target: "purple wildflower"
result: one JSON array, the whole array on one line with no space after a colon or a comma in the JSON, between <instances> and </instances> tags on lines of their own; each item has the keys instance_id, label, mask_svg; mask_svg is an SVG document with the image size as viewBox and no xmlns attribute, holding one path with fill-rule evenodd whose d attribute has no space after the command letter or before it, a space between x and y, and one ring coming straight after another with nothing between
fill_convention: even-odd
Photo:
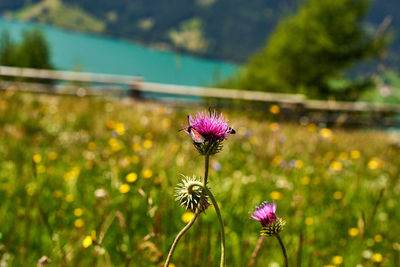
<instances>
[{"instance_id":1,"label":"purple wildflower","mask_svg":"<svg viewBox=\"0 0 400 267\"><path fill-rule=\"evenodd\" d=\"M275 213L276 209L276 206L274 201L272 205L266 201L259 206L253 211L254 215L250 214L252 219L261 222L262 226L265 227L274 222L278 219Z\"/></svg>"},{"instance_id":2,"label":"purple wildflower","mask_svg":"<svg viewBox=\"0 0 400 267\"><path fill-rule=\"evenodd\" d=\"M273 236L279 234L279 233L284 227L286 223L283 219L277 217L275 213L276 211L276 206L274 201L272 205L266 201L259 205L261 206L256 207L252 214L250 213L251 218L257 221L261 222L262 227L261 234L262 235Z\"/></svg>"},{"instance_id":3,"label":"purple wildflower","mask_svg":"<svg viewBox=\"0 0 400 267\"><path fill-rule=\"evenodd\" d=\"M207 111L198 112L193 116L191 113L188 118L188 124L186 128L192 127L201 135L207 140L222 140L227 139L228 135L232 132L232 128L228 126L228 121L223 114L219 114L214 110L213 112ZM186 131L188 134L190 132Z\"/></svg>"},{"instance_id":4,"label":"purple wildflower","mask_svg":"<svg viewBox=\"0 0 400 267\"><path fill-rule=\"evenodd\" d=\"M206 155L210 155L214 154L218 152L222 149L222 141L226 139L231 134L236 133L228 124L228 120L222 113L218 114L215 110L213 112L204 110L198 112L194 115L190 114L188 117L187 125L184 125L185 132L192 137L193 142L195 146L201 154Z\"/></svg>"}]
</instances>

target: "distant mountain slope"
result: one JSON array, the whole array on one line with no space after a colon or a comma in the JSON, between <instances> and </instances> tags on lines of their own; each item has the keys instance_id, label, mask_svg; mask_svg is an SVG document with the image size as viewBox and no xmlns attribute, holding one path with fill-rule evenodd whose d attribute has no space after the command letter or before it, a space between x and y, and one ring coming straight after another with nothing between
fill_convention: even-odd
<instances>
[{"instance_id":1,"label":"distant mountain slope","mask_svg":"<svg viewBox=\"0 0 400 267\"><path fill-rule=\"evenodd\" d=\"M253 53L262 46L280 18L295 11L299 0L254 0L250 1L236 0L196 0L192 1L180 0L63 0L64 10L64 16L55 15L51 16L45 12L33 17L34 6L43 6L46 1L2 0L0 4L0 12L15 11L26 10L25 2L30 2L29 19L42 20L69 28L83 30L79 23L65 23L67 13L74 13L82 17L92 19L95 30L85 27L87 31L101 32L108 35L124 38L169 49L173 49L203 56L239 62L243 62ZM400 0L374 0L372 4L371 11L366 24L372 30L376 30L387 15L392 15L393 19L389 28L393 30L400 29ZM400 52L400 40L395 37L391 50ZM393 51L390 57L390 63L398 65L400 61ZM89 19L85 25L91 24ZM42 18L47 16L47 20Z\"/></svg>"},{"instance_id":2,"label":"distant mountain slope","mask_svg":"<svg viewBox=\"0 0 400 267\"><path fill-rule=\"evenodd\" d=\"M21 20L34 20L54 25L59 27L64 28L97 33L102 33L105 28L105 23L102 21L95 18L89 14L84 12L78 6L69 6L60 0L44 0L36 4L29 5L10 14L14 18Z\"/></svg>"}]
</instances>

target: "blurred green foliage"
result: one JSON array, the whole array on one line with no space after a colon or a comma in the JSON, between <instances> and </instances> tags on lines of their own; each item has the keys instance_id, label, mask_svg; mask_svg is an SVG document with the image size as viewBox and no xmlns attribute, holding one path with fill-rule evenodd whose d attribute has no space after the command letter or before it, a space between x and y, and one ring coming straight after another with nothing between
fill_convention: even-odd
<instances>
[{"instance_id":1,"label":"blurred green foliage","mask_svg":"<svg viewBox=\"0 0 400 267\"><path fill-rule=\"evenodd\" d=\"M32 30L27 30L23 31L22 36L22 40L18 43L13 40L10 35L6 30L2 32L0 39L0 64L6 66L27 67L31 68L48 69L53 69L52 65L51 60L50 48L47 42L43 33L38 29L34 29Z\"/></svg>"},{"instance_id":2,"label":"blurred green foliage","mask_svg":"<svg viewBox=\"0 0 400 267\"><path fill-rule=\"evenodd\" d=\"M176 235L185 224L183 220L189 216L174 200L174 186L181 181L181 174L201 176L204 172L203 159L194 148L190 136L178 131L186 121L186 114L196 112L194 108L174 108L155 103L93 98L65 97L8 92L0 92L0 265L5 266L34 266L44 254L52 260L51 266L161 266ZM263 201L276 200L277 215L287 220L287 226L281 234L289 255L290 266L343 266L400 266L399 219L398 201L400 194L400 142L386 132L374 130L352 131L319 127L312 123L300 125L279 122L279 107L270 108L272 120L267 120L264 113L241 111L224 111L237 132L224 142L224 150L211 158L209 184L220 206L226 229L227 251L227 266L247 266L259 236L261 225L249 218L248 212ZM215 212L210 207L181 240L172 260L175 266L217 266L220 254L219 231ZM267 238L264 243L256 266L274 266L283 262L279 244L275 239Z\"/></svg>"},{"instance_id":3,"label":"blurred green foliage","mask_svg":"<svg viewBox=\"0 0 400 267\"><path fill-rule=\"evenodd\" d=\"M364 18L367 13L370 2L369 0L356 1L352 0L323 1L317 0L308 0L303 3L297 13L282 20L262 51L254 55L236 83L238 87L250 90L303 93L314 98L332 98L350 100L357 99L363 91L373 86L373 82L368 78L360 78L356 80L351 80L344 75L344 71L353 66L360 61L380 56L388 42L388 35L381 33L372 34L363 27Z\"/></svg>"}]
</instances>

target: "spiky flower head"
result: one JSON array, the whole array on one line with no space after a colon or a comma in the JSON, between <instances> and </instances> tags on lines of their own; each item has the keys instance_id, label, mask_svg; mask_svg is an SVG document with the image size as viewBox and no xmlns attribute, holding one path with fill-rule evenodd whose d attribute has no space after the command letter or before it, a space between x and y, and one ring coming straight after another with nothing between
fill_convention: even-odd
<instances>
[{"instance_id":1,"label":"spiky flower head","mask_svg":"<svg viewBox=\"0 0 400 267\"><path fill-rule=\"evenodd\" d=\"M198 111L195 115L189 114L187 124L188 125L184 125L185 132L192 137L193 143L198 151L203 155L210 155L215 154L222 149L222 144L223 140L227 139L229 135L236 132L228 125L228 120L222 113L218 114L215 110L213 111L209 110L209 111L203 110L205 111Z\"/></svg>"},{"instance_id":2,"label":"spiky flower head","mask_svg":"<svg viewBox=\"0 0 400 267\"><path fill-rule=\"evenodd\" d=\"M198 185L202 182L194 176L190 177L184 176L182 175L184 178L180 184L178 184L175 190L175 195L176 199L179 203L182 206L188 210L195 212L199 207L201 213L203 211L212 203L208 202L208 198L207 194L203 193L202 187Z\"/></svg>"},{"instance_id":3,"label":"spiky flower head","mask_svg":"<svg viewBox=\"0 0 400 267\"><path fill-rule=\"evenodd\" d=\"M277 234L282 230L286 223L283 219L277 217L275 211L276 213L276 205L274 201L272 205L269 202L265 201L260 205L255 207L254 211L253 209L253 214L250 213L250 217L255 220L260 222L262 226L261 235L263 235L272 236Z\"/></svg>"}]
</instances>

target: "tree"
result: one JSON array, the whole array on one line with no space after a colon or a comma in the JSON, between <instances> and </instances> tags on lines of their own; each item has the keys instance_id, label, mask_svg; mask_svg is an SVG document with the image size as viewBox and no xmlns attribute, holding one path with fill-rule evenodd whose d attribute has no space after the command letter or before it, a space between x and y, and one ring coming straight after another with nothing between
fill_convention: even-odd
<instances>
[{"instance_id":1,"label":"tree","mask_svg":"<svg viewBox=\"0 0 400 267\"><path fill-rule=\"evenodd\" d=\"M0 41L0 64L2 65L11 66L15 66L16 60L16 46L11 37L8 31L4 30L1 34Z\"/></svg>"},{"instance_id":2,"label":"tree","mask_svg":"<svg viewBox=\"0 0 400 267\"><path fill-rule=\"evenodd\" d=\"M8 31L4 31L1 35L0 44L0 65L34 68L45 69L53 69L51 62L49 46L42 32L38 29L34 29L32 30L25 30L22 34L22 40L20 43L16 43L12 40Z\"/></svg>"},{"instance_id":3,"label":"tree","mask_svg":"<svg viewBox=\"0 0 400 267\"><path fill-rule=\"evenodd\" d=\"M371 85L370 79L366 78L351 82L344 75L344 71L358 62L379 56L388 43L388 36L375 34L365 28L363 23L370 4L370 0L305 0L300 6L297 13L282 20L279 24L262 51L253 56L238 81L238 87L254 90L304 93L312 97L324 98L331 97L342 99L356 99L361 91ZM337 83L337 80L346 82Z\"/></svg>"},{"instance_id":4,"label":"tree","mask_svg":"<svg viewBox=\"0 0 400 267\"><path fill-rule=\"evenodd\" d=\"M19 59L21 66L26 67L34 68L53 69L53 67L50 61L50 50L44 35L39 29L35 28L35 29L28 31L23 31L23 37L22 41L19 46Z\"/></svg>"}]
</instances>

